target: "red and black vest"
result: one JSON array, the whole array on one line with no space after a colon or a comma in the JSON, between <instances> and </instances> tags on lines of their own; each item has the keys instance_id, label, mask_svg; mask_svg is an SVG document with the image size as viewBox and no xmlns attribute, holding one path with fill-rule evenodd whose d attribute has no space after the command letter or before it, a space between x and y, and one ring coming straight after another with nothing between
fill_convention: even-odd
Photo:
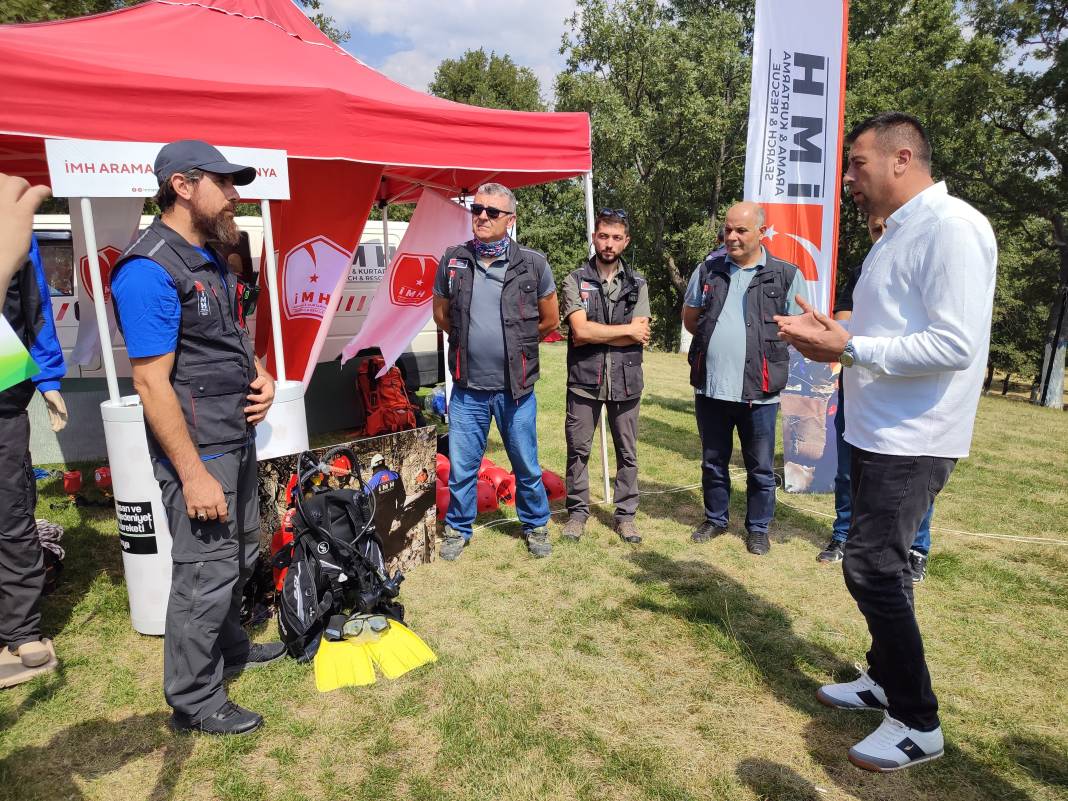
<instances>
[{"instance_id":1,"label":"red and black vest","mask_svg":"<svg viewBox=\"0 0 1068 801\"><path fill-rule=\"evenodd\" d=\"M540 319L538 289L540 271L549 269L545 256L538 251L520 247L514 240L509 240L508 261L501 297L501 316L507 360L505 368L512 397L517 400L530 392L539 376L539 325ZM448 249L442 257L450 283L450 327L448 365L457 386L467 387L470 308L477 260L468 243Z\"/></svg>"},{"instance_id":2,"label":"red and black vest","mask_svg":"<svg viewBox=\"0 0 1068 801\"><path fill-rule=\"evenodd\" d=\"M756 272L746 292L746 351L742 392L742 400L746 401L763 399L779 392L786 386L789 369L788 345L778 337L779 329L773 318L786 313L789 289L798 271L798 267L766 253L766 264L754 268ZM703 304L688 355L691 385L703 392L706 386L706 355L708 344L726 300L730 284L730 265L725 255L711 256L700 265L700 282Z\"/></svg>"},{"instance_id":3,"label":"red and black vest","mask_svg":"<svg viewBox=\"0 0 1068 801\"><path fill-rule=\"evenodd\" d=\"M590 344L576 345L569 334L567 359L568 371L568 386L598 392L606 377L605 370L611 352L611 383L613 400L630 400L641 395L643 388L643 345L636 343L620 346L605 344ZM592 257L572 274L584 303L584 310L589 321L606 325L623 325L632 321L641 286L645 284L645 278L632 271L621 258L621 286L619 298L610 308L602 280Z\"/></svg>"}]
</instances>

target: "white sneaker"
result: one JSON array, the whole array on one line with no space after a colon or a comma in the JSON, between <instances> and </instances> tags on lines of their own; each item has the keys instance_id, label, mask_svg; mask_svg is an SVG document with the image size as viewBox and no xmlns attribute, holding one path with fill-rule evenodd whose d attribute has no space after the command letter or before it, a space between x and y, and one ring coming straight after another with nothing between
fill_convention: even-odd
<instances>
[{"instance_id":1,"label":"white sneaker","mask_svg":"<svg viewBox=\"0 0 1068 801\"><path fill-rule=\"evenodd\" d=\"M909 727L884 712L884 721L873 733L849 749L848 758L855 765L866 770L877 772L886 772L898 770L939 758L944 754L944 738L940 727L928 732L922 732Z\"/></svg>"},{"instance_id":2,"label":"white sneaker","mask_svg":"<svg viewBox=\"0 0 1068 801\"><path fill-rule=\"evenodd\" d=\"M883 688L874 681L860 665L855 665L860 674L860 678L850 682L825 685L819 688L817 695L819 701L827 706L845 709L870 709L882 711L886 709L888 705L887 697Z\"/></svg>"}]
</instances>

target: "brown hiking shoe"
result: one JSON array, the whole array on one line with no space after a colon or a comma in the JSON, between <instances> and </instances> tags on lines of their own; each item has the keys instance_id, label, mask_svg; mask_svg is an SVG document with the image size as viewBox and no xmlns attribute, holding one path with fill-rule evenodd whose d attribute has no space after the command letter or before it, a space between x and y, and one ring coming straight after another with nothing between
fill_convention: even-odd
<instances>
[{"instance_id":1,"label":"brown hiking shoe","mask_svg":"<svg viewBox=\"0 0 1068 801\"><path fill-rule=\"evenodd\" d=\"M578 541L584 533L585 519L569 518L562 530L561 536L571 540Z\"/></svg>"},{"instance_id":2,"label":"brown hiking shoe","mask_svg":"<svg viewBox=\"0 0 1068 801\"><path fill-rule=\"evenodd\" d=\"M623 520L616 523L615 530L623 541L632 544L638 544L643 540L633 520Z\"/></svg>"},{"instance_id":3,"label":"brown hiking shoe","mask_svg":"<svg viewBox=\"0 0 1068 801\"><path fill-rule=\"evenodd\" d=\"M22 663L23 667L28 668L32 668L39 667L46 664L51 659L51 655L46 645L40 641L26 642L19 646L16 652Z\"/></svg>"}]
</instances>

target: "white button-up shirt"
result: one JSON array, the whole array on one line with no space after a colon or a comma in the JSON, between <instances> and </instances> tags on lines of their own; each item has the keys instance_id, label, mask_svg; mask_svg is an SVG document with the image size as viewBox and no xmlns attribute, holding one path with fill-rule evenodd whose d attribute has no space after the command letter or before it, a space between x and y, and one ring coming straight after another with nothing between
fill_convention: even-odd
<instances>
[{"instance_id":1,"label":"white button-up shirt","mask_svg":"<svg viewBox=\"0 0 1068 801\"><path fill-rule=\"evenodd\" d=\"M991 226L983 215L960 199L949 196L943 181L919 193L887 219L885 233L867 255L854 294L854 313L849 326L856 355L855 366L843 370L845 385L845 439L855 447L887 455L921 455L958 458L968 456L979 396L987 362L998 249Z\"/></svg>"}]
</instances>

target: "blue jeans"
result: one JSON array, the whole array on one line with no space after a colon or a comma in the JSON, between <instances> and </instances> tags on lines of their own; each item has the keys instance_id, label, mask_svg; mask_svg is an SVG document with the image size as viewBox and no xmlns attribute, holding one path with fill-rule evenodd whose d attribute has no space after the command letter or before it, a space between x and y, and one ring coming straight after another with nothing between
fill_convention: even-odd
<instances>
[{"instance_id":1,"label":"blue jeans","mask_svg":"<svg viewBox=\"0 0 1068 801\"><path fill-rule=\"evenodd\" d=\"M516 401L506 391L485 391L454 387L449 406L450 501L445 518L445 524L468 540L472 534L472 524L477 514L477 484L480 465L485 452L491 418L496 422L516 478L516 510L525 531L546 525L551 514L542 479L537 452L536 409L536 396L531 392Z\"/></svg>"},{"instance_id":2,"label":"blue jeans","mask_svg":"<svg viewBox=\"0 0 1068 801\"><path fill-rule=\"evenodd\" d=\"M695 395L695 409L698 429L702 443L702 480L705 520L716 527L727 528L729 514L730 480L729 463L733 448L733 433L737 427L747 474L747 509L745 525L747 532L766 533L774 513L776 484L773 464L775 445L775 427L779 403L753 404L725 401Z\"/></svg>"},{"instance_id":3,"label":"blue jeans","mask_svg":"<svg viewBox=\"0 0 1068 801\"><path fill-rule=\"evenodd\" d=\"M838 542L844 542L848 539L852 516L850 484L850 466L852 446L844 439L844 397L840 382L838 398L838 405L834 421L835 425L837 449L837 471L835 479L835 501L836 517L832 527L832 539ZM925 554L929 554L931 543L930 529L934 510L933 501L920 524L911 548Z\"/></svg>"}]
</instances>

